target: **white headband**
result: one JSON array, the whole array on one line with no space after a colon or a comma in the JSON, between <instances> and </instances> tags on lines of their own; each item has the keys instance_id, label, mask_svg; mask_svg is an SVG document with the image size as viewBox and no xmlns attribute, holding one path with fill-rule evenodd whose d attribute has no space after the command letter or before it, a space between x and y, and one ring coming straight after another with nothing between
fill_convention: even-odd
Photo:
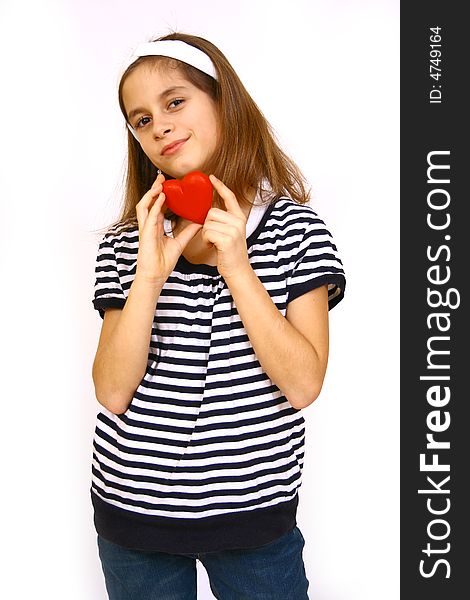
<instances>
[{"instance_id":1,"label":"white headband","mask_svg":"<svg viewBox=\"0 0 470 600\"><path fill-rule=\"evenodd\" d=\"M181 40L159 40L161 41L149 42L140 44L134 51L131 59L133 63L137 58L145 56L163 56L176 59L186 63L217 79L217 73L214 65L208 55L201 50Z\"/></svg>"},{"instance_id":2,"label":"white headband","mask_svg":"<svg viewBox=\"0 0 470 600\"><path fill-rule=\"evenodd\" d=\"M217 80L217 73L214 65L210 57L201 50L181 40L162 40L158 41L142 43L134 50L130 64L139 58L145 56L163 56L176 59L190 65L207 74ZM134 137L138 140L135 130L128 122L127 126Z\"/></svg>"}]
</instances>

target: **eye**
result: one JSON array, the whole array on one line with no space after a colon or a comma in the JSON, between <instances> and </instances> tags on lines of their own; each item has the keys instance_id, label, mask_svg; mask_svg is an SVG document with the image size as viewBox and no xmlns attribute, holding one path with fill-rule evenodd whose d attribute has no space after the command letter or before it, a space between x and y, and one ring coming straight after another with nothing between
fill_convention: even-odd
<instances>
[{"instance_id":1,"label":"eye","mask_svg":"<svg viewBox=\"0 0 470 600\"><path fill-rule=\"evenodd\" d=\"M148 124L148 123L150 120L150 118L148 117L142 117L142 118L138 120L135 126L135 128L141 128Z\"/></svg>"},{"instance_id":2,"label":"eye","mask_svg":"<svg viewBox=\"0 0 470 600\"><path fill-rule=\"evenodd\" d=\"M168 108L172 108L172 107L176 108L177 107L181 104L184 103L184 99L180 98L172 100L169 104L168 107Z\"/></svg>"}]
</instances>

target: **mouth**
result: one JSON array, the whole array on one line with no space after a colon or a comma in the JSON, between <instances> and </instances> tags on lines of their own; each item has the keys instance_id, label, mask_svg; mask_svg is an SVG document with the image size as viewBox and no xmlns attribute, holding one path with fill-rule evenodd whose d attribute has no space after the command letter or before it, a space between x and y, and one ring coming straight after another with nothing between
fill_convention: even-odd
<instances>
[{"instance_id":1,"label":"mouth","mask_svg":"<svg viewBox=\"0 0 470 600\"><path fill-rule=\"evenodd\" d=\"M178 140L174 142L163 147L161 154L163 156L170 155L176 153L186 142L189 138L190 137L187 138Z\"/></svg>"}]
</instances>

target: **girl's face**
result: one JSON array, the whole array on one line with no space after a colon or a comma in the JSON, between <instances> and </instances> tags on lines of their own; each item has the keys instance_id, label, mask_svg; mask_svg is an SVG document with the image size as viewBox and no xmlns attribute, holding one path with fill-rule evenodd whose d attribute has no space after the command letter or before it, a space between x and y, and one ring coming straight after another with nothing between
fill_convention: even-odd
<instances>
[{"instance_id":1,"label":"girl's face","mask_svg":"<svg viewBox=\"0 0 470 600\"><path fill-rule=\"evenodd\" d=\"M143 64L132 71L123 84L122 91L123 102L128 116L128 121L135 130L142 148L146 155L155 166L173 177L180 178L194 170L200 170L213 153L217 144L217 117L215 104L208 94L196 87L188 81L176 70L162 69L154 66Z\"/></svg>"}]
</instances>

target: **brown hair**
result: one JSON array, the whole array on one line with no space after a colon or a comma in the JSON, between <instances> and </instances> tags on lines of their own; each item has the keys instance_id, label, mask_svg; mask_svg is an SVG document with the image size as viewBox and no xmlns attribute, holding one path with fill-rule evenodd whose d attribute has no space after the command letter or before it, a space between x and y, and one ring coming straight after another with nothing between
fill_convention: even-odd
<instances>
[{"instance_id":1,"label":"brown hair","mask_svg":"<svg viewBox=\"0 0 470 600\"><path fill-rule=\"evenodd\" d=\"M119 105L127 122L127 116L122 97L122 89L127 76L141 64L156 64L165 68L174 65L190 83L208 94L215 102L218 119L220 141L214 154L202 170L207 173L212 173L227 185L241 203L249 203L246 194L250 187L261 193L268 191L263 189L263 178L269 183L271 195L270 202L280 195L287 195L301 205L309 201L310 194L305 187L305 179L297 165L281 150L270 125L245 88L235 71L221 51L209 41L197 36L175 32L158 38L158 40L181 40L201 50L208 55L216 68L217 80L185 63L167 57L140 57L129 66L121 77L119 88ZM128 154L124 201L119 219L113 225L119 225L126 229L137 224L135 206L150 188L157 176L157 169L145 154L137 140L128 131ZM177 221L177 216L168 211L165 216ZM215 193L216 205L224 206Z\"/></svg>"}]
</instances>

